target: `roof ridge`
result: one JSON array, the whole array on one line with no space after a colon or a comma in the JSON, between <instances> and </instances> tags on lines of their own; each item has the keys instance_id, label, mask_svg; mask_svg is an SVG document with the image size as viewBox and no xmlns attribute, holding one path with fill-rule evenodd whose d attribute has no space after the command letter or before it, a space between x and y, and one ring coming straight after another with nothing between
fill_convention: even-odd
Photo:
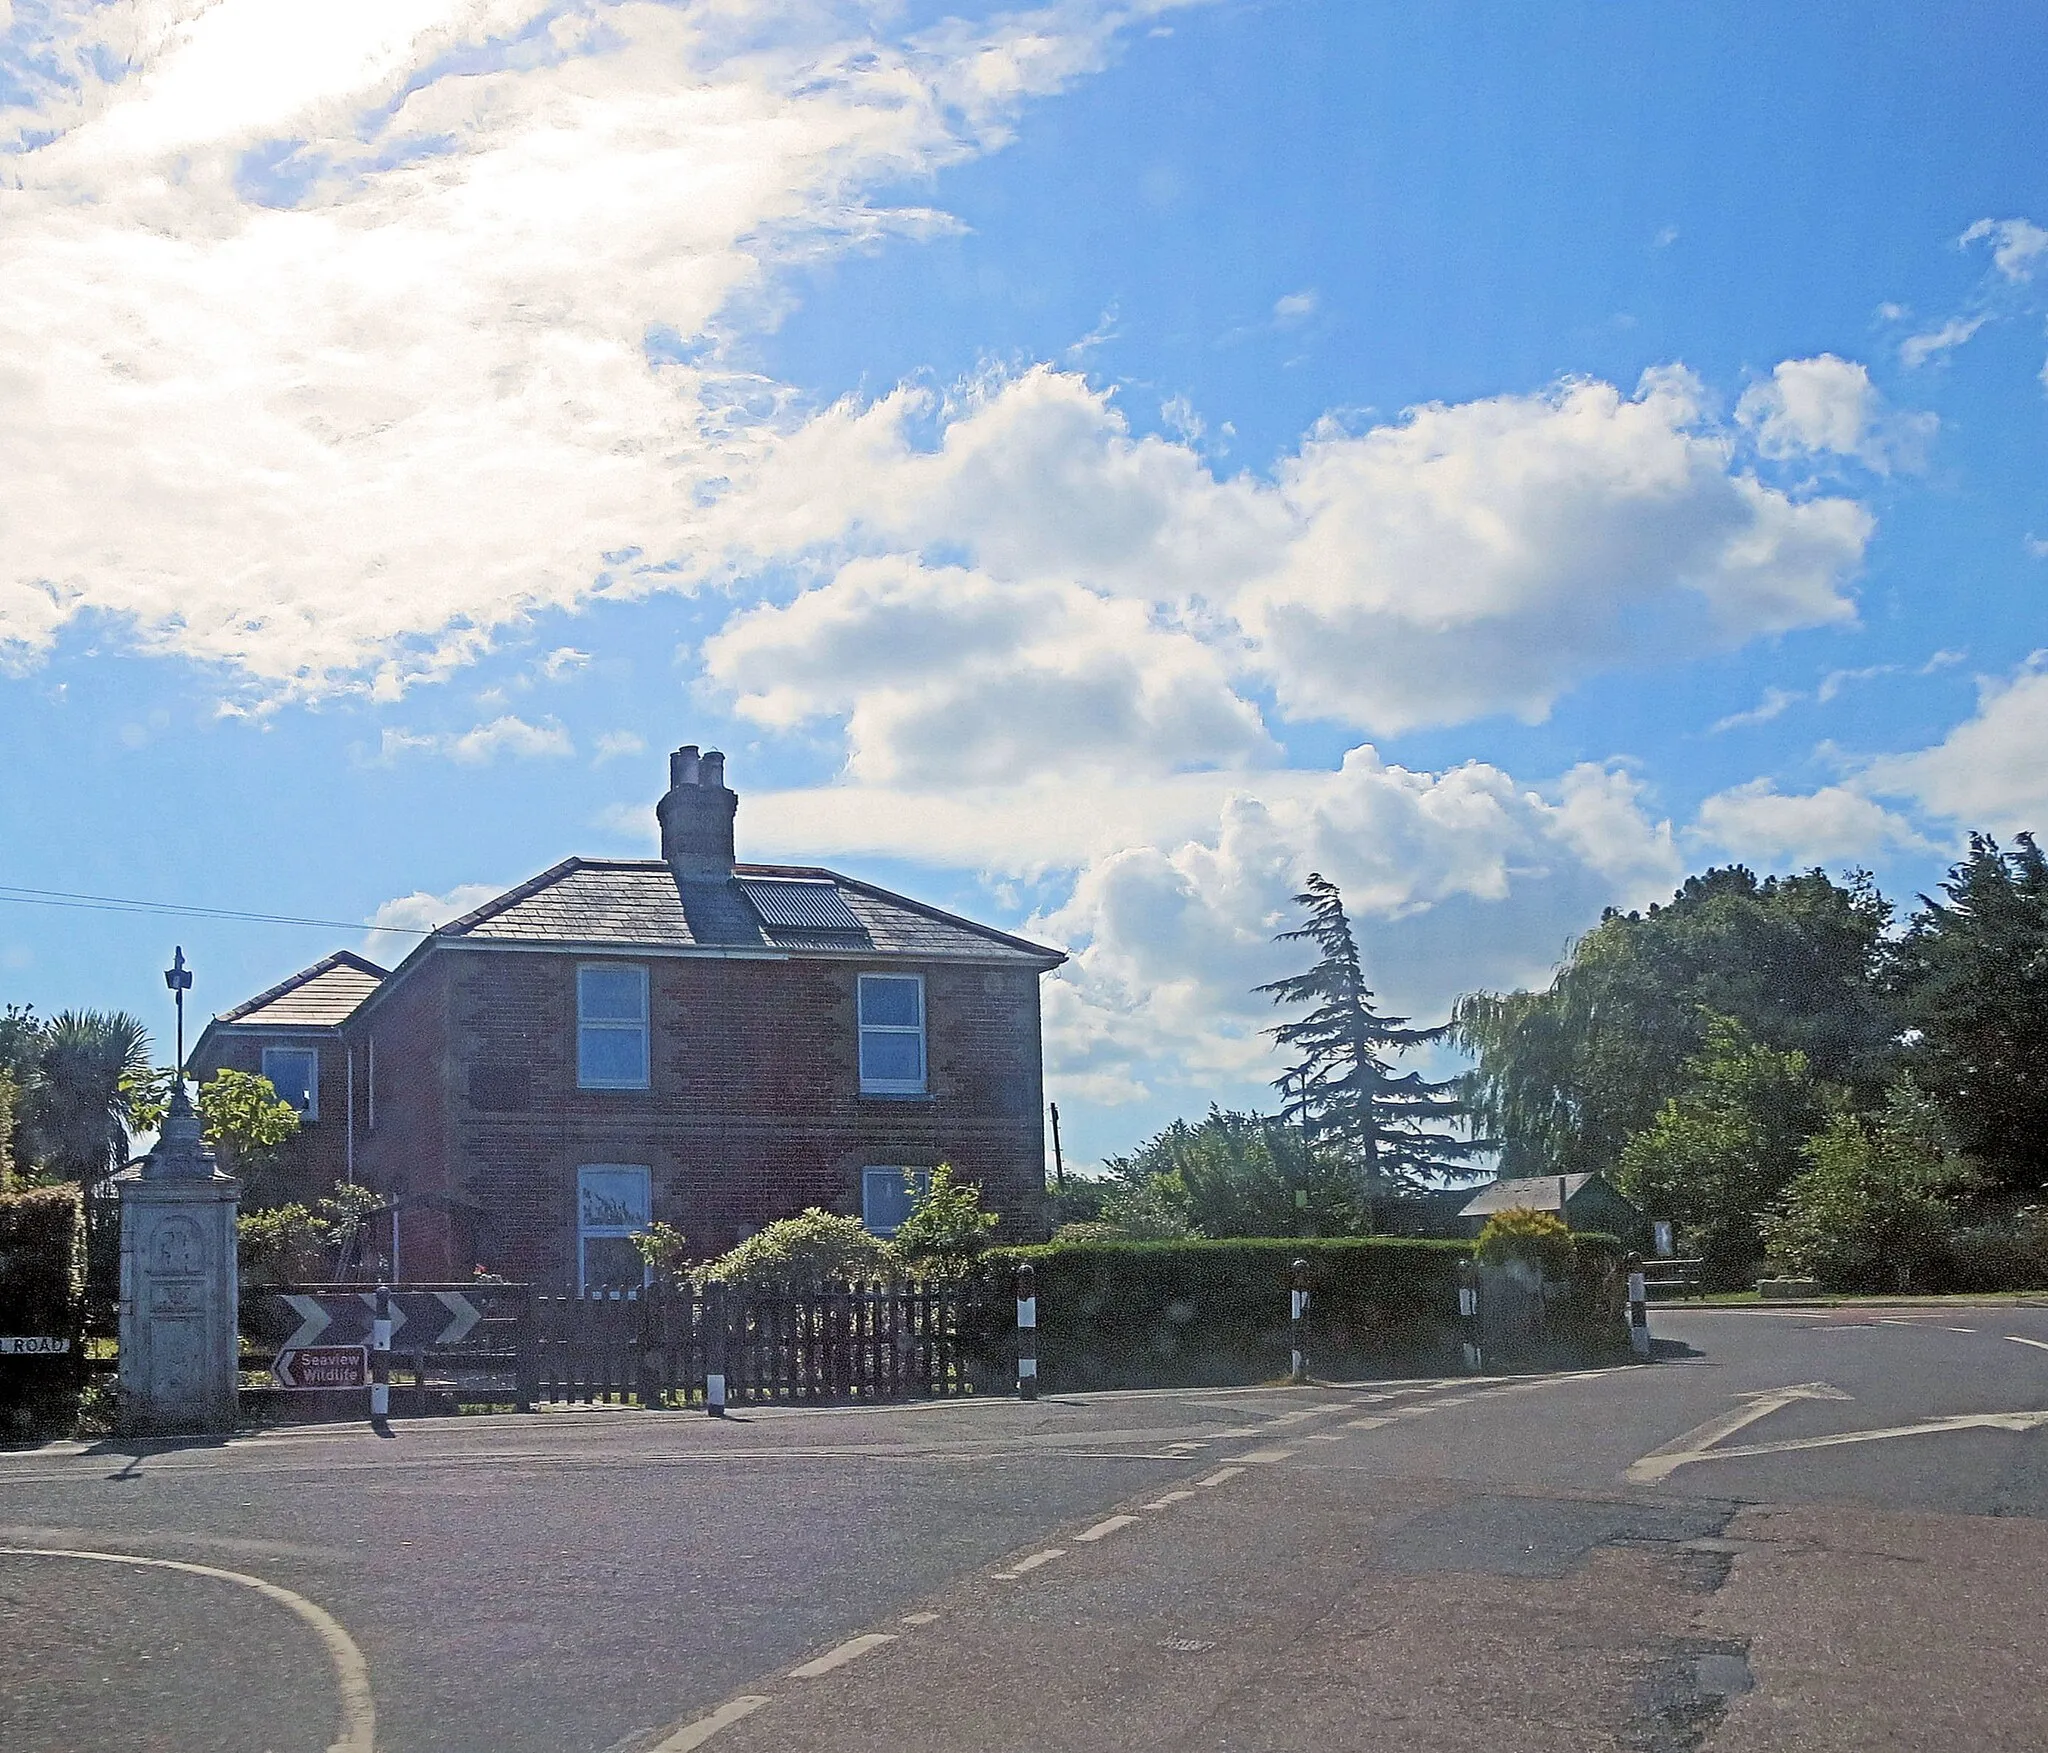
<instances>
[{"instance_id":1,"label":"roof ridge","mask_svg":"<svg viewBox=\"0 0 2048 1753\"><path fill-rule=\"evenodd\" d=\"M371 976L380 983L389 976L389 970L352 951L342 949L332 952L314 964L297 972L255 996L213 1017L216 1022L233 1022L310 983L321 975L342 966Z\"/></svg>"},{"instance_id":2,"label":"roof ridge","mask_svg":"<svg viewBox=\"0 0 2048 1753\"><path fill-rule=\"evenodd\" d=\"M932 919L955 926L1039 956L1051 957L1055 966L1068 960L1066 953L898 893L875 884L834 871L826 871L835 882L844 883L866 894L909 909Z\"/></svg>"}]
</instances>

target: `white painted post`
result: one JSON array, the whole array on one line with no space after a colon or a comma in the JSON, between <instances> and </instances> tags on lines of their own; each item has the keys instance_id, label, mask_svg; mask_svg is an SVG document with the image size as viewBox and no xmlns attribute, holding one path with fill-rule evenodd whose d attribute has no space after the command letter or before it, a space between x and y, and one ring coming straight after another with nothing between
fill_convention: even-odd
<instances>
[{"instance_id":1,"label":"white painted post","mask_svg":"<svg viewBox=\"0 0 2048 1753\"><path fill-rule=\"evenodd\" d=\"M726 1321L723 1283L715 1280L705 1286L704 1303L706 1375L706 1410L709 1417L722 1418L726 1415Z\"/></svg>"},{"instance_id":2,"label":"white painted post","mask_svg":"<svg viewBox=\"0 0 2048 1753\"><path fill-rule=\"evenodd\" d=\"M389 1367L392 1329L388 1286L379 1283L375 1295L372 1337L370 1412L372 1422L387 1419L389 1415Z\"/></svg>"},{"instance_id":3,"label":"white painted post","mask_svg":"<svg viewBox=\"0 0 2048 1753\"><path fill-rule=\"evenodd\" d=\"M1296 1258L1290 1266L1291 1343L1291 1382L1298 1386L1308 1382L1305 1328L1305 1319L1309 1302L1309 1292L1307 1286L1308 1262L1302 1258Z\"/></svg>"},{"instance_id":4,"label":"white painted post","mask_svg":"<svg viewBox=\"0 0 2048 1753\"><path fill-rule=\"evenodd\" d=\"M1037 1318L1034 1268L1027 1262L1018 1267L1016 1283L1017 1304L1018 1390L1020 1399L1033 1402L1038 1396L1036 1339Z\"/></svg>"},{"instance_id":5,"label":"white painted post","mask_svg":"<svg viewBox=\"0 0 2048 1753\"><path fill-rule=\"evenodd\" d=\"M1631 1348L1635 1355L1646 1358L1651 1355L1651 1339L1647 1318L1647 1291L1642 1259L1638 1253L1632 1252L1626 1257L1629 1328Z\"/></svg>"},{"instance_id":6,"label":"white painted post","mask_svg":"<svg viewBox=\"0 0 2048 1753\"><path fill-rule=\"evenodd\" d=\"M1480 1340L1479 1311L1479 1296L1476 1265L1469 1258L1459 1260L1457 1271L1458 1283L1458 1309L1461 1327L1463 1363L1467 1372L1476 1373L1482 1368L1483 1362Z\"/></svg>"}]
</instances>

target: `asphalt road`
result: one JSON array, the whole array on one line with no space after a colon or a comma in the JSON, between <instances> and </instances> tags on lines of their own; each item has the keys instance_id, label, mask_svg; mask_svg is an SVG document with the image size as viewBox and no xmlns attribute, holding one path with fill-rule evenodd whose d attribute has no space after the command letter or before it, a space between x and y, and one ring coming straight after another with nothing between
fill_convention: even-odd
<instances>
[{"instance_id":1,"label":"asphalt road","mask_svg":"<svg viewBox=\"0 0 2048 1753\"><path fill-rule=\"evenodd\" d=\"M1036 1748L2040 1748L2048 1728L2034 1645L2048 1588L2048 1307L1841 1312L1658 1312L1655 1366L1509 1380L1096 1396L733 1417L592 1410L278 1433L209 1446L53 1448L0 1458L0 1741L9 1753L116 1747L479 1753Z\"/></svg>"}]
</instances>

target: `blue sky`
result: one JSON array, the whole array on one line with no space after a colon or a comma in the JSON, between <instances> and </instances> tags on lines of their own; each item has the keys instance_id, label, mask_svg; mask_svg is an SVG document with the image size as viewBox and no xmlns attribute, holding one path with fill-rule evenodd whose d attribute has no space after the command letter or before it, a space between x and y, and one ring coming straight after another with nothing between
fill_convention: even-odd
<instances>
[{"instance_id":1,"label":"blue sky","mask_svg":"<svg viewBox=\"0 0 2048 1753\"><path fill-rule=\"evenodd\" d=\"M1249 987L1289 965L1269 941L1308 869L1343 883L1387 999L1434 1021L1461 990L1539 980L1603 905L1646 902L1708 862L1871 869L1901 898L1933 883L1969 828L2009 833L2048 819L2047 494L2048 50L2034 8L1078 3L1033 12L878 4L565 5L542 0L30 7L0 5L0 250L0 883L384 925L423 926L566 855L645 852L665 749L687 739L728 749L746 854L830 862L1071 949L1048 993L1048 1083L1080 1159L1124 1148L1177 1112L1258 1100L1274 1066ZM203 1012L230 1004L364 931L128 915L0 903L0 999L163 1012L157 969L184 943Z\"/></svg>"}]
</instances>

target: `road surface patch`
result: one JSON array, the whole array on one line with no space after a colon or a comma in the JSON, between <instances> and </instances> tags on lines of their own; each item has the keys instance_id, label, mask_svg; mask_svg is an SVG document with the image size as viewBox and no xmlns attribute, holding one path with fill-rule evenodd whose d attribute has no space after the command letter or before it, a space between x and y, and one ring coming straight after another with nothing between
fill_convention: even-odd
<instances>
[{"instance_id":1,"label":"road surface patch","mask_svg":"<svg viewBox=\"0 0 2048 1753\"><path fill-rule=\"evenodd\" d=\"M375 1753L375 1708L364 1655L338 1620L311 1601L289 1589L256 1576L197 1563L129 1554L90 1550L0 1546L0 1556L54 1558L164 1569L245 1586L291 1611L317 1634L333 1667L341 1706L340 1731L327 1753Z\"/></svg>"},{"instance_id":2,"label":"road surface patch","mask_svg":"<svg viewBox=\"0 0 2048 1753\"><path fill-rule=\"evenodd\" d=\"M872 1651L896 1640L895 1634L865 1633L846 1640L824 1654L791 1670L790 1678L814 1679L834 1671Z\"/></svg>"},{"instance_id":3,"label":"road surface patch","mask_svg":"<svg viewBox=\"0 0 2048 1753\"><path fill-rule=\"evenodd\" d=\"M767 1696L744 1695L728 1701L709 1714L684 1725L650 1749L647 1753L689 1753L702 1746L723 1729L745 1718L771 1701Z\"/></svg>"},{"instance_id":4,"label":"road surface patch","mask_svg":"<svg viewBox=\"0 0 2048 1753\"><path fill-rule=\"evenodd\" d=\"M901 1616L899 1622L907 1625L920 1626L936 1623L940 1616L933 1612L915 1612Z\"/></svg>"}]
</instances>

